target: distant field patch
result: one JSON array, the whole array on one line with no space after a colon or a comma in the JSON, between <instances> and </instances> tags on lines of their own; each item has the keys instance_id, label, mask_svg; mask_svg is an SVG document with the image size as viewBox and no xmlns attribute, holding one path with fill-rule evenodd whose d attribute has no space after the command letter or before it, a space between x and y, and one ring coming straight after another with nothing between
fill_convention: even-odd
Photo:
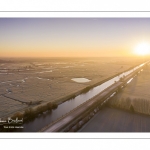
<instances>
[{"instance_id":1,"label":"distant field patch","mask_svg":"<svg viewBox=\"0 0 150 150\"><path fill-rule=\"evenodd\" d=\"M130 110L131 105L133 107L135 112L137 112L150 115L150 91L149 93L150 85L150 67L149 65L144 68L144 69L138 76L133 79L133 81L118 94L114 97L108 102L108 105L115 107L121 108L123 109Z\"/></svg>"}]
</instances>

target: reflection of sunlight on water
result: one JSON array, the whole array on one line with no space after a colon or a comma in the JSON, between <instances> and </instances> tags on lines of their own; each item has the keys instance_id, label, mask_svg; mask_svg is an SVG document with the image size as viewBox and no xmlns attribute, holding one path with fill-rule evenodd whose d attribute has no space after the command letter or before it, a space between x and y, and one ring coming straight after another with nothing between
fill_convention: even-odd
<instances>
[{"instance_id":1,"label":"reflection of sunlight on water","mask_svg":"<svg viewBox=\"0 0 150 150\"><path fill-rule=\"evenodd\" d=\"M8 72L8 70L0 70L0 72L4 73L2 72Z\"/></svg>"},{"instance_id":2,"label":"reflection of sunlight on water","mask_svg":"<svg viewBox=\"0 0 150 150\"><path fill-rule=\"evenodd\" d=\"M13 73L0 73L1 74L15 74Z\"/></svg>"},{"instance_id":3,"label":"reflection of sunlight on water","mask_svg":"<svg viewBox=\"0 0 150 150\"><path fill-rule=\"evenodd\" d=\"M45 69L52 69L52 65L50 68L42 68Z\"/></svg>"},{"instance_id":4,"label":"reflection of sunlight on water","mask_svg":"<svg viewBox=\"0 0 150 150\"><path fill-rule=\"evenodd\" d=\"M64 68L70 68L75 66L64 66L66 67L61 67Z\"/></svg>"},{"instance_id":5,"label":"reflection of sunlight on water","mask_svg":"<svg viewBox=\"0 0 150 150\"><path fill-rule=\"evenodd\" d=\"M43 73L48 72L52 72L52 70L48 70L50 71L46 71L36 72L37 73Z\"/></svg>"},{"instance_id":6,"label":"reflection of sunlight on water","mask_svg":"<svg viewBox=\"0 0 150 150\"><path fill-rule=\"evenodd\" d=\"M52 64L66 64L68 63L59 62L57 62L55 63Z\"/></svg>"},{"instance_id":7,"label":"reflection of sunlight on water","mask_svg":"<svg viewBox=\"0 0 150 150\"><path fill-rule=\"evenodd\" d=\"M26 79L27 78L19 80L14 80L2 82L0 82L0 84L3 84L11 82L17 82L18 81L23 83L27 81L25 81ZM12 85L11 83L10 85Z\"/></svg>"},{"instance_id":8,"label":"reflection of sunlight on water","mask_svg":"<svg viewBox=\"0 0 150 150\"><path fill-rule=\"evenodd\" d=\"M32 74L43 73L54 72L51 70L47 71L43 71L37 72L32 72L22 73L18 73L21 74Z\"/></svg>"},{"instance_id":9,"label":"reflection of sunlight on water","mask_svg":"<svg viewBox=\"0 0 150 150\"><path fill-rule=\"evenodd\" d=\"M74 82L82 83L91 81L91 80L84 78L73 78L70 80L76 81Z\"/></svg>"},{"instance_id":10,"label":"reflection of sunlight on water","mask_svg":"<svg viewBox=\"0 0 150 150\"><path fill-rule=\"evenodd\" d=\"M49 79L44 78L36 77L37 79L42 80L40 79L45 80L51 80Z\"/></svg>"}]
</instances>

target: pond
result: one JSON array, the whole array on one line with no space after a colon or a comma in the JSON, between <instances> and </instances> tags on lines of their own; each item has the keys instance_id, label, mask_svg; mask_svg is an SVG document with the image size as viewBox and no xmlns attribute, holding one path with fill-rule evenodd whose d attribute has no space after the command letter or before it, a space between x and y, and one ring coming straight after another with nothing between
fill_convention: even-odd
<instances>
[{"instance_id":1,"label":"pond","mask_svg":"<svg viewBox=\"0 0 150 150\"><path fill-rule=\"evenodd\" d=\"M70 80L80 83L90 82L92 80L90 80L86 78L73 78Z\"/></svg>"}]
</instances>

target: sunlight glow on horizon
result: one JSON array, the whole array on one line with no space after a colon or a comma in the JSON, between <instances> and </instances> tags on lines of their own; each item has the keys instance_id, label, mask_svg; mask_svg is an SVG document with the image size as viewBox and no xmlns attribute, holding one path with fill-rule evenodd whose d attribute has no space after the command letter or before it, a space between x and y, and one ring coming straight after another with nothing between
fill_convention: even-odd
<instances>
[{"instance_id":1,"label":"sunlight glow on horizon","mask_svg":"<svg viewBox=\"0 0 150 150\"><path fill-rule=\"evenodd\" d=\"M150 55L150 45L148 43L144 42L139 44L135 47L134 52L136 55L139 55L141 56Z\"/></svg>"}]
</instances>

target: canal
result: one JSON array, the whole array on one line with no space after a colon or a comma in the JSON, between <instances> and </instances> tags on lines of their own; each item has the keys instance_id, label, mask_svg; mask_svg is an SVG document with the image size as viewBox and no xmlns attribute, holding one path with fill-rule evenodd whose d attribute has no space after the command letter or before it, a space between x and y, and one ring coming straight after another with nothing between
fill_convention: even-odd
<instances>
[{"instance_id":1,"label":"canal","mask_svg":"<svg viewBox=\"0 0 150 150\"><path fill-rule=\"evenodd\" d=\"M120 78L121 78L128 75L134 71L144 66L145 63L142 64L128 71L124 72L109 80L93 88L87 92L79 95L74 98L71 99L59 105L58 105L57 109L53 110L50 113L49 111L45 112L44 113L39 115L35 118L26 122L23 124L23 128L15 130L17 131L15 132L36 132L40 130L41 129L59 118L72 110L86 101L87 101L104 90L105 89L110 86L114 83L120 80Z\"/></svg>"}]
</instances>

